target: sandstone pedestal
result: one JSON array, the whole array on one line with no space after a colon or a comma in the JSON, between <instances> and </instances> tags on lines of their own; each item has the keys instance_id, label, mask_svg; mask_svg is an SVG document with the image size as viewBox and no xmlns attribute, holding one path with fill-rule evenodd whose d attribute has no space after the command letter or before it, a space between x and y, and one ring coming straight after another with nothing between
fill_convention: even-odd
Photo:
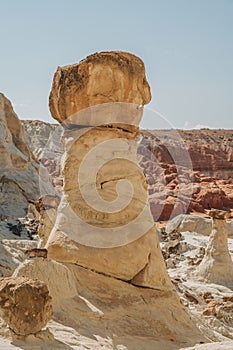
<instances>
[{"instance_id":1,"label":"sandstone pedestal","mask_svg":"<svg viewBox=\"0 0 233 350\"><path fill-rule=\"evenodd\" d=\"M212 219L212 230L208 244L206 250L205 255L200 265L196 272L195 276L200 280L202 280L207 283L215 283L224 285L231 288L233 287L233 263L229 252L228 245L228 231L226 219L229 217L230 213L224 211L212 209L208 212Z\"/></svg>"},{"instance_id":2,"label":"sandstone pedestal","mask_svg":"<svg viewBox=\"0 0 233 350\"><path fill-rule=\"evenodd\" d=\"M48 257L62 262L73 263L100 273L147 287L163 290L172 290L160 249L156 231L148 203L147 186L143 172L137 163L137 141L138 126L142 116L142 105L149 102L151 97L149 86L146 80L143 62L137 57L128 53L116 52L104 52L89 56L78 64L60 68L56 72L50 97L50 109L53 117L63 123L64 131L63 140L65 147L63 163L64 192L58 211L57 220L46 245Z\"/></svg>"},{"instance_id":3,"label":"sandstone pedestal","mask_svg":"<svg viewBox=\"0 0 233 350\"><path fill-rule=\"evenodd\" d=\"M55 302L55 317L91 339L101 337L109 342L109 349L174 349L206 341L181 304L167 273L159 245L158 237L148 203L147 186L144 175L138 164L136 155L138 126L142 116L142 105L150 101L150 90L146 80L143 62L134 55L120 52L105 52L92 55L78 64L60 68L56 72L50 97L50 109L54 118L61 122L64 128L63 138L65 153L62 162L64 190L57 212L56 222L45 245L48 250L48 259L27 261L17 269L14 276L37 276L47 283Z\"/></svg>"}]
</instances>

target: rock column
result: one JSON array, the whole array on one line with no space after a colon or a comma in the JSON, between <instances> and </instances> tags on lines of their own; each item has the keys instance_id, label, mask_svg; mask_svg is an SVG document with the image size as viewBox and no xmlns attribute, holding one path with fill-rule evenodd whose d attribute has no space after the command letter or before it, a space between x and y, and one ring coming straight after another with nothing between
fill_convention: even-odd
<instances>
[{"instance_id":1,"label":"rock column","mask_svg":"<svg viewBox=\"0 0 233 350\"><path fill-rule=\"evenodd\" d=\"M172 290L173 288L167 274L152 216L149 207L147 193L147 186L143 172L138 164L136 155L137 145L136 139L143 110L143 105L149 102L151 98L150 89L145 76L144 64L137 56L123 52L103 52L89 56L78 64L59 68L55 74L50 99L50 109L53 117L61 123L64 128L63 141L65 145L65 153L63 160L64 193L58 211L56 222L47 243L48 257L62 262L73 263L100 273L130 282L137 285L164 290Z\"/></svg>"},{"instance_id":2,"label":"rock column","mask_svg":"<svg viewBox=\"0 0 233 350\"><path fill-rule=\"evenodd\" d=\"M215 283L220 284L231 287L233 286L233 263L229 251L228 247L227 224L226 219L230 216L229 212L218 210L213 209L208 212L212 219L212 230L208 244L206 250L205 255L196 273L197 279L203 280L207 283Z\"/></svg>"}]
</instances>

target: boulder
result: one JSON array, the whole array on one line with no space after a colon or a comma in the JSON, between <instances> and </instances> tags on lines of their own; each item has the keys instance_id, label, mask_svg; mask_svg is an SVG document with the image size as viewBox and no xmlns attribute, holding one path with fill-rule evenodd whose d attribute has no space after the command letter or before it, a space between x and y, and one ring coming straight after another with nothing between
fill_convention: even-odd
<instances>
[{"instance_id":1,"label":"boulder","mask_svg":"<svg viewBox=\"0 0 233 350\"><path fill-rule=\"evenodd\" d=\"M52 316L52 303L47 286L44 282L23 277L14 278L10 277L0 279L0 313L2 317L8 325L10 329L19 335L25 335L37 333L48 323Z\"/></svg>"},{"instance_id":2,"label":"boulder","mask_svg":"<svg viewBox=\"0 0 233 350\"><path fill-rule=\"evenodd\" d=\"M150 89L145 76L145 70L143 61L135 55L125 52L102 52L93 54L87 57L79 63L63 67L58 67L53 80L53 84L49 99L49 105L52 116L61 123L71 116L82 110L84 110L91 106L113 102L126 102L139 105L143 105L148 104L151 98ZM113 123L111 115L109 121L107 115L100 115L100 119L106 124L108 122ZM95 125L92 119L90 122L90 114L86 121L84 117L81 113L79 118L88 123L85 125ZM127 119L127 124L133 124ZM100 124L98 119L97 126Z\"/></svg>"}]
</instances>

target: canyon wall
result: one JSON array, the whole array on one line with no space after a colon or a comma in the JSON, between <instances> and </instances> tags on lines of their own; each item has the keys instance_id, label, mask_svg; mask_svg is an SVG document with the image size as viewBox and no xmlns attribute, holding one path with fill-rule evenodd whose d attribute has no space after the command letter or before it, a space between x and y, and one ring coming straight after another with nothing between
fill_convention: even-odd
<instances>
[{"instance_id":1,"label":"canyon wall","mask_svg":"<svg viewBox=\"0 0 233 350\"><path fill-rule=\"evenodd\" d=\"M151 210L155 220L167 220L177 214L194 211L203 213L205 209L215 208L220 209L233 209L233 130L220 130L202 129L200 130L178 130L175 134L173 130L141 130L138 139L138 156L140 164L147 178ZM35 156L46 166L53 179L54 186L61 190L62 186L62 178L60 168L60 158L63 154L62 145L59 146L59 140L60 130L56 131L56 124L50 124L39 121L29 121L21 121L27 131L30 147ZM184 146L190 157L191 163L191 167L187 168L185 162L183 165L180 155ZM182 186L187 188L177 201L179 189ZM173 157L174 153L179 161L181 171L178 170ZM53 142L49 140L56 139L56 146L54 149ZM193 195L189 198L190 191ZM177 134L181 137L177 140ZM183 143L179 142L183 139Z\"/></svg>"}]
</instances>

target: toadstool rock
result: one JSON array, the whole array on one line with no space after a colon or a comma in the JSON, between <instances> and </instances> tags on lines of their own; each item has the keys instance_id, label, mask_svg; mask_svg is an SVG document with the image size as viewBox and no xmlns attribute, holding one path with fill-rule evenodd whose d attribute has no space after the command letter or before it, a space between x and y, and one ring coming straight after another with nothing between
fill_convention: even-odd
<instances>
[{"instance_id":1,"label":"toadstool rock","mask_svg":"<svg viewBox=\"0 0 233 350\"><path fill-rule=\"evenodd\" d=\"M207 283L215 283L224 285L229 287L233 287L233 263L229 252L228 245L228 231L226 219L230 217L230 213L222 210L212 209L208 212L212 219L212 231L210 235L209 241L206 249L204 257L195 274L195 275L199 280L203 280Z\"/></svg>"},{"instance_id":2,"label":"toadstool rock","mask_svg":"<svg viewBox=\"0 0 233 350\"><path fill-rule=\"evenodd\" d=\"M136 138L142 114L141 106L150 101L151 97L149 85L146 80L144 64L141 59L129 53L121 52L101 52L87 57L78 64L59 68L55 74L49 102L51 113L54 118L63 123L64 129L63 141L65 146L65 154L63 160L64 193L57 214L56 222L45 247L48 251L48 257L61 262L74 263L101 273L140 285L163 290L172 290L173 288L167 274L151 212L148 204L147 186L143 172L138 163Z\"/></svg>"}]
</instances>

